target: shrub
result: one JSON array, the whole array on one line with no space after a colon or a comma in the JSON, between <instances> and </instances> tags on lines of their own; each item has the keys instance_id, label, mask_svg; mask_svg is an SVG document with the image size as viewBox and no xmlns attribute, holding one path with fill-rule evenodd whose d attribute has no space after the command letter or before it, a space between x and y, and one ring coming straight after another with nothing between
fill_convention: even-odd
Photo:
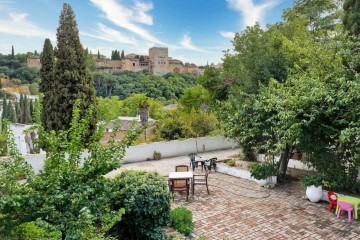
<instances>
[{"instance_id":1,"label":"shrub","mask_svg":"<svg viewBox=\"0 0 360 240\"><path fill-rule=\"evenodd\" d=\"M323 176L319 175L315 175L311 176L303 176L302 179L303 184L307 187L310 186L314 185L316 187L321 186L323 181Z\"/></svg>"},{"instance_id":2,"label":"shrub","mask_svg":"<svg viewBox=\"0 0 360 240\"><path fill-rule=\"evenodd\" d=\"M251 177L252 177L258 180L265 179L272 175L272 171L271 167L273 167L269 164L265 163L262 164L258 163L254 163L256 164L252 164L249 169L250 169L250 173Z\"/></svg>"},{"instance_id":3,"label":"shrub","mask_svg":"<svg viewBox=\"0 0 360 240\"><path fill-rule=\"evenodd\" d=\"M193 227L192 216L192 212L189 210L183 207L179 207L174 209L171 211L171 226L178 231L183 234L187 236L190 235L191 232Z\"/></svg>"},{"instance_id":4,"label":"shrub","mask_svg":"<svg viewBox=\"0 0 360 240\"><path fill-rule=\"evenodd\" d=\"M236 164L235 159L231 159L226 162L227 164L227 165L231 166L235 166Z\"/></svg>"},{"instance_id":5,"label":"shrub","mask_svg":"<svg viewBox=\"0 0 360 240\"><path fill-rule=\"evenodd\" d=\"M139 239L158 239L164 239L162 231L162 227L168 224L170 219L170 195L165 182L164 178L155 172L137 171L124 171L113 182L115 187L117 187L116 198L113 199L113 207L116 209L123 207L125 208L125 213L122 218L122 222L117 223L111 231L110 235L121 236L122 238Z\"/></svg>"},{"instance_id":6,"label":"shrub","mask_svg":"<svg viewBox=\"0 0 360 240\"><path fill-rule=\"evenodd\" d=\"M23 240L43 240L41 239L55 240L61 238L61 233L58 231L50 231L47 229L37 226L35 222L28 222L22 224L18 226L12 231L11 232L8 237L0 238L2 239Z\"/></svg>"}]
</instances>

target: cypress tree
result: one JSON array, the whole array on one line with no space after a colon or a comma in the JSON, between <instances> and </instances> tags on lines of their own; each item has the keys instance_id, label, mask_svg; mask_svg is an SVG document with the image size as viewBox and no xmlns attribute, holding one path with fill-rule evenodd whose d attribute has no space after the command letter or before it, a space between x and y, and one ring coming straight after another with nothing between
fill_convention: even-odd
<instances>
[{"instance_id":1,"label":"cypress tree","mask_svg":"<svg viewBox=\"0 0 360 240\"><path fill-rule=\"evenodd\" d=\"M20 123L24 123L24 120L22 112L23 107L24 103L24 99L23 94L20 94L19 106L20 108L20 113L18 121Z\"/></svg>"},{"instance_id":2,"label":"cypress tree","mask_svg":"<svg viewBox=\"0 0 360 240\"><path fill-rule=\"evenodd\" d=\"M2 113L2 119L8 118L7 109L8 111L7 105L7 101L5 97L3 98Z\"/></svg>"},{"instance_id":3,"label":"cypress tree","mask_svg":"<svg viewBox=\"0 0 360 240\"><path fill-rule=\"evenodd\" d=\"M43 98L43 102L41 115L41 119L44 127L46 131L51 130L51 120L47 117L52 111L56 111L52 103L53 97L54 91L53 93L54 71L54 54L53 47L51 43L50 39L45 39L42 54L40 59L42 64L40 71L40 75L41 81L39 85L39 92L44 94Z\"/></svg>"},{"instance_id":4,"label":"cypress tree","mask_svg":"<svg viewBox=\"0 0 360 240\"><path fill-rule=\"evenodd\" d=\"M28 124L32 123L32 119L31 118L29 102L26 95L25 94L25 98L24 96L21 112L21 116L22 122L20 122L24 124Z\"/></svg>"},{"instance_id":5,"label":"cypress tree","mask_svg":"<svg viewBox=\"0 0 360 240\"><path fill-rule=\"evenodd\" d=\"M11 59L15 59L15 57L14 48L12 44L11 58Z\"/></svg>"},{"instance_id":6,"label":"cypress tree","mask_svg":"<svg viewBox=\"0 0 360 240\"><path fill-rule=\"evenodd\" d=\"M20 117L21 113L20 109L21 111L19 104L19 103L17 100L15 103L15 107L16 121L18 124L20 121Z\"/></svg>"},{"instance_id":7,"label":"cypress tree","mask_svg":"<svg viewBox=\"0 0 360 240\"><path fill-rule=\"evenodd\" d=\"M100 53L98 49L97 58L100 59L101 55L100 57Z\"/></svg>"},{"instance_id":8,"label":"cypress tree","mask_svg":"<svg viewBox=\"0 0 360 240\"><path fill-rule=\"evenodd\" d=\"M345 0L343 7L344 11L343 24L345 29L349 31L350 34L355 35L360 35L360 1L358 0Z\"/></svg>"},{"instance_id":9,"label":"cypress tree","mask_svg":"<svg viewBox=\"0 0 360 240\"><path fill-rule=\"evenodd\" d=\"M122 50L121 55L121 59L124 59L125 57L124 50Z\"/></svg>"},{"instance_id":10,"label":"cypress tree","mask_svg":"<svg viewBox=\"0 0 360 240\"><path fill-rule=\"evenodd\" d=\"M30 118L33 123L34 110L34 107L33 100L29 100L29 106Z\"/></svg>"},{"instance_id":11,"label":"cypress tree","mask_svg":"<svg viewBox=\"0 0 360 240\"><path fill-rule=\"evenodd\" d=\"M16 122L16 115L15 110L11 101L9 101L7 108L8 116L8 120L13 123Z\"/></svg>"},{"instance_id":12,"label":"cypress tree","mask_svg":"<svg viewBox=\"0 0 360 240\"><path fill-rule=\"evenodd\" d=\"M57 131L67 129L69 128L72 118L72 111L75 100L80 98L81 102L80 109L82 116L90 104L96 105L95 89L92 76L86 67L84 52L80 40L75 15L70 5L65 3L62 10L57 31L57 50L55 53L56 61L54 69L53 82L53 86L54 92L49 100L53 109L47 116L48 130L53 130ZM97 114L94 110L92 121L90 124L89 134L95 128L97 120L96 118Z\"/></svg>"}]
</instances>

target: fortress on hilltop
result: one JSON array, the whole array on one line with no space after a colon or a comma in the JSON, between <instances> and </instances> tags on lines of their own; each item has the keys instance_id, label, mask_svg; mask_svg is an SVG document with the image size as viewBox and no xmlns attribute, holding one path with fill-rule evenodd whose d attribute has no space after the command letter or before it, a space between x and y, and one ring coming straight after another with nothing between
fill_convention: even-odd
<instances>
[{"instance_id":1,"label":"fortress on hilltop","mask_svg":"<svg viewBox=\"0 0 360 240\"><path fill-rule=\"evenodd\" d=\"M139 72L144 70L156 75L164 75L168 73L179 73L183 74L190 73L200 75L204 72L204 67L199 67L194 64L186 63L185 64L181 61L168 56L168 48L164 47L153 47L149 49L149 55L142 56L132 53L125 55L125 57L119 60L103 59L98 59L96 54L93 54L94 58L95 58L97 67L96 71L101 72L112 73L117 72L128 71ZM28 67L40 68L41 66L40 58L33 56L27 59L27 63ZM218 65L211 65L218 68Z\"/></svg>"}]
</instances>

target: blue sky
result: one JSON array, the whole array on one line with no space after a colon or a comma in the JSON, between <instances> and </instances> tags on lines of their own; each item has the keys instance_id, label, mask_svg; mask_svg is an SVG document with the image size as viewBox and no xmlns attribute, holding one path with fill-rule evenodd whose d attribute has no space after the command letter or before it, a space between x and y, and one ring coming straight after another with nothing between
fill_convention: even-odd
<instances>
[{"instance_id":1,"label":"blue sky","mask_svg":"<svg viewBox=\"0 0 360 240\"><path fill-rule=\"evenodd\" d=\"M269 23L274 23L281 20L283 10L292 6L293 0L141 0L68 0L75 13L82 44L97 54L97 50L109 58L112 50L124 50L125 54L134 53L143 55L148 54L148 48L156 46L169 48L169 55L176 59L201 65L220 62L223 55L223 50L232 49L231 40L235 32L240 32L257 21L264 26ZM54 46L56 45L56 30L58 26L59 17L64 1L56 0L0 0L0 53L7 54L11 53L11 45L14 45L15 53L20 53L36 50L41 53L45 38L50 38Z\"/></svg>"}]
</instances>

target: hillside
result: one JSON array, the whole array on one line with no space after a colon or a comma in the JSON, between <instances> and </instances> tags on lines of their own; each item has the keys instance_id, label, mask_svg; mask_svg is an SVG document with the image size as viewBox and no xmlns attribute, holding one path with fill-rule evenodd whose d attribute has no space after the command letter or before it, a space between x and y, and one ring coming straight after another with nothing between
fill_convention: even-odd
<instances>
[{"instance_id":1,"label":"hillside","mask_svg":"<svg viewBox=\"0 0 360 240\"><path fill-rule=\"evenodd\" d=\"M1 78L0 78L2 86L2 89L8 92L15 94L25 94L30 95L30 93L28 85L22 84L17 84L7 79Z\"/></svg>"}]
</instances>

